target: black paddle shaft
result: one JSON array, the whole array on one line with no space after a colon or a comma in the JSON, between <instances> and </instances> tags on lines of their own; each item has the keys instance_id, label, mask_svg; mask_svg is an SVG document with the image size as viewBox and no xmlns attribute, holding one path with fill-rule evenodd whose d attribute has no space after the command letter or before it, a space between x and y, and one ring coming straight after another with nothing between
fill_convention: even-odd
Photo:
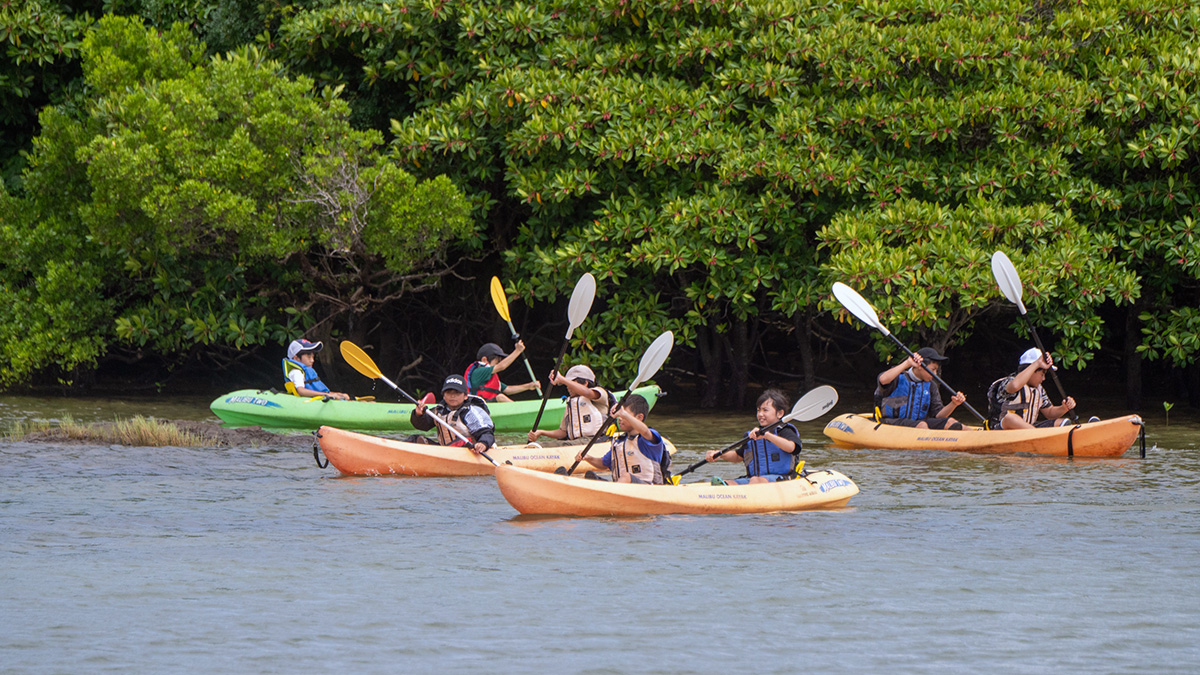
<instances>
[{"instance_id":1,"label":"black paddle shaft","mask_svg":"<svg viewBox=\"0 0 1200 675\"><path fill-rule=\"evenodd\" d=\"M749 442L748 436L723 449L714 455L713 461L728 452L736 450ZM711 460L706 459L689 466L675 476L682 476L695 470L708 463ZM760 432L762 434L771 433L775 433L783 426L783 422L778 424L773 425L769 428Z\"/></svg>"},{"instance_id":2,"label":"black paddle shaft","mask_svg":"<svg viewBox=\"0 0 1200 675\"><path fill-rule=\"evenodd\" d=\"M552 383L548 382L536 417L531 430L535 432L538 428L553 387ZM567 350L569 346L569 340L564 340L563 344L554 366L554 372L558 372L562 365Z\"/></svg>"}]
</instances>

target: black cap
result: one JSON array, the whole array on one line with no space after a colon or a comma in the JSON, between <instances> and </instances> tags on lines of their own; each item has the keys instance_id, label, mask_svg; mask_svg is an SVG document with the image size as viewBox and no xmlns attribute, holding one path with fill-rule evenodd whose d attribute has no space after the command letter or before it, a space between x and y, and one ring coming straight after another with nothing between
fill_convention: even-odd
<instances>
[{"instance_id":1,"label":"black cap","mask_svg":"<svg viewBox=\"0 0 1200 675\"><path fill-rule=\"evenodd\" d=\"M477 359L490 358L495 357L504 358L508 356L496 343L486 343L477 351Z\"/></svg>"},{"instance_id":2,"label":"black cap","mask_svg":"<svg viewBox=\"0 0 1200 675\"><path fill-rule=\"evenodd\" d=\"M470 393L462 375L452 374L447 376L443 384L442 391L453 390L463 393Z\"/></svg>"},{"instance_id":3,"label":"black cap","mask_svg":"<svg viewBox=\"0 0 1200 675\"><path fill-rule=\"evenodd\" d=\"M943 356L934 349L929 347L925 347L918 350L916 353L921 356L923 360L928 361L942 362L948 360L948 357Z\"/></svg>"}]
</instances>

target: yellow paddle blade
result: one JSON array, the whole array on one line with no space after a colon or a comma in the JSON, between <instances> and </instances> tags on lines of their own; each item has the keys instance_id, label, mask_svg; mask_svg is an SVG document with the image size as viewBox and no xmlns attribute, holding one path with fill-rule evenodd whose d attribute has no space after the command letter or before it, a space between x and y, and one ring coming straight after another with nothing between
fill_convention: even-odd
<instances>
[{"instance_id":1,"label":"yellow paddle blade","mask_svg":"<svg viewBox=\"0 0 1200 675\"><path fill-rule=\"evenodd\" d=\"M511 321L506 297L504 289L498 277L492 276L490 290L493 301L500 315L506 322Z\"/></svg>"},{"instance_id":2,"label":"yellow paddle blade","mask_svg":"<svg viewBox=\"0 0 1200 675\"><path fill-rule=\"evenodd\" d=\"M801 476L803 468L805 464L805 460L799 460L794 468L794 472L796 476Z\"/></svg>"},{"instance_id":3,"label":"yellow paddle blade","mask_svg":"<svg viewBox=\"0 0 1200 675\"><path fill-rule=\"evenodd\" d=\"M343 357L352 367L362 374L373 379L378 379L382 377L382 373L371 358L360 348L349 341L344 340L340 344L340 350Z\"/></svg>"},{"instance_id":4,"label":"yellow paddle blade","mask_svg":"<svg viewBox=\"0 0 1200 675\"><path fill-rule=\"evenodd\" d=\"M681 478L681 476L677 475L667 477L670 485L679 485Z\"/></svg>"}]
</instances>

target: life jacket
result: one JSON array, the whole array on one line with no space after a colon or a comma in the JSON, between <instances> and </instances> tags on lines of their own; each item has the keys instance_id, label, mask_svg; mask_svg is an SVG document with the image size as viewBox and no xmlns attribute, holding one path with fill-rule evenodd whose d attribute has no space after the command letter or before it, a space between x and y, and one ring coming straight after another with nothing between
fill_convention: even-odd
<instances>
[{"instance_id":1,"label":"life jacket","mask_svg":"<svg viewBox=\"0 0 1200 675\"><path fill-rule=\"evenodd\" d=\"M491 378L483 385L477 389L471 387L471 374L474 369L479 366L486 365L479 361L475 361L468 366L464 373L464 378L470 390L469 394L477 396L486 400L494 400L497 395L501 393L501 383L498 374L493 370Z\"/></svg>"},{"instance_id":2,"label":"life jacket","mask_svg":"<svg viewBox=\"0 0 1200 675\"><path fill-rule=\"evenodd\" d=\"M621 434L613 438L611 446L611 467L613 482L619 482L623 476L628 475L650 484L660 485L665 483L664 476L669 475L670 457L664 446L661 461L656 461L643 454L638 440L641 435Z\"/></svg>"},{"instance_id":3,"label":"life jacket","mask_svg":"<svg viewBox=\"0 0 1200 675\"><path fill-rule=\"evenodd\" d=\"M290 376L291 372L298 370L304 374L304 387L315 391L324 392L330 392L330 390L320 379L314 368L302 364L284 357L282 366L286 383L292 383Z\"/></svg>"},{"instance_id":4,"label":"life jacket","mask_svg":"<svg viewBox=\"0 0 1200 675\"><path fill-rule=\"evenodd\" d=\"M743 452L743 459L747 467L747 475L751 477L762 475L788 475L792 473L796 465L796 458L794 454L784 451L772 442L764 438L749 440ZM796 427L789 423L777 428L776 433L785 428L790 428L798 434Z\"/></svg>"},{"instance_id":5,"label":"life jacket","mask_svg":"<svg viewBox=\"0 0 1200 675\"><path fill-rule=\"evenodd\" d=\"M907 371L897 378L897 385L891 394L881 399L878 406L882 409L882 419L906 419L923 420L927 417L931 399L931 388L932 382L924 382L917 379Z\"/></svg>"},{"instance_id":6,"label":"life jacket","mask_svg":"<svg viewBox=\"0 0 1200 675\"><path fill-rule=\"evenodd\" d=\"M431 410L466 437L472 439L476 438L475 433L487 427L492 426L487 405L479 397L469 396L465 402L455 410L451 410L444 403L440 403ZM464 441L441 424L434 422L439 442L442 446L463 447L473 444Z\"/></svg>"},{"instance_id":7,"label":"life jacket","mask_svg":"<svg viewBox=\"0 0 1200 675\"><path fill-rule=\"evenodd\" d=\"M598 402L583 396L571 396L566 400L565 427L568 439L588 438L596 434L605 419L613 401L613 397L611 393L601 387L593 387L592 390L599 390L602 395Z\"/></svg>"},{"instance_id":8,"label":"life jacket","mask_svg":"<svg viewBox=\"0 0 1200 675\"><path fill-rule=\"evenodd\" d=\"M1008 394L1007 385L1016 376L1010 375L994 381L989 387L987 395L989 409L988 420L988 429L1001 429L1001 422L1006 413L1013 412L1030 424L1036 424L1040 409L1050 404L1043 387L1039 386L1035 388L1028 385L1023 386L1016 394Z\"/></svg>"}]
</instances>

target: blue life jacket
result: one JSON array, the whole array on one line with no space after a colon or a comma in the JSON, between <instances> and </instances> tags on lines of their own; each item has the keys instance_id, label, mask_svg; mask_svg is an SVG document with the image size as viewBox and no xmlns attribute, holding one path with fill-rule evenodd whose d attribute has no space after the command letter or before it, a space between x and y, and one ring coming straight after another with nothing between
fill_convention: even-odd
<instances>
[{"instance_id":1,"label":"blue life jacket","mask_svg":"<svg viewBox=\"0 0 1200 675\"><path fill-rule=\"evenodd\" d=\"M906 372L899 377L895 390L889 395L882 399L882 416L886 419L906 419L923 420L927 418L931 399L931 388L932 382L917 381L910 373Z\"/></svg>"},{"instance_id":2,"label":"blue life jacket","mask_svg":"<svg viewBox=\"0 0 1200 675\"><path fill-rule=\"evenodd\" d=\"M784 451L776 445L764 438L749 440L743 452L743 459L747 467L747 472L749 477L764 475L788 475L794 470L796 463L795 455ZM790 428L799 435L795 426L789 423L776 428L775 434L786 428Z\"/></svg>"},{"instance_id":3,"label":"blue life jacket","mask_svg":"<svg viewBox=\"0 0 1200 675\"><path fill-rule=\"evenodd\" d=\"M302 364L287 358L283 358L283 370L286 382L290 382L290 373L297 369L303 372L305 381L303 386L308 389L321 392L330 392L330 390L320 379L314 368Z\"/></svg>"}]
</instances>

